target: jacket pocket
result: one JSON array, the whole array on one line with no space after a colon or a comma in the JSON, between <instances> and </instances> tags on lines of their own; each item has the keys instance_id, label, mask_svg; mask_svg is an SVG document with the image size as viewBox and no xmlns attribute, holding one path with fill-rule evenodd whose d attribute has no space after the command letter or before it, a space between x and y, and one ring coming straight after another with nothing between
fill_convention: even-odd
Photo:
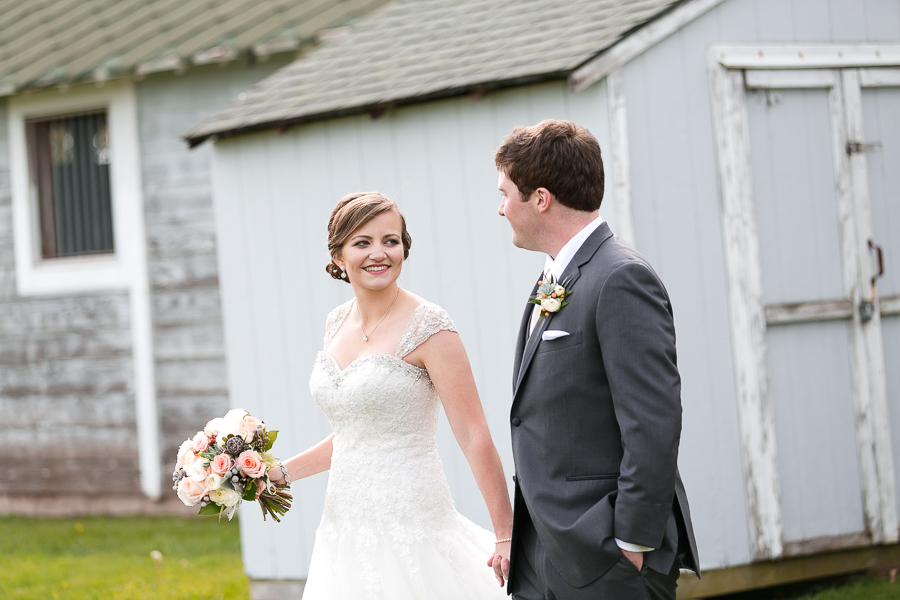
<instances>
[{"instance_id":1,"label":"jacket pocket","mask_svg":"<svg viewBox=\"0 0 900 600\"><path fill-rule=\"evenodd\" d=\"M602 480L608 480L617 479L621 474L617 472L615 473L598 474L590 475L583 475L567 476L565 481L579 481Z\"/></svg>"},{"instance_id":2,"label":"jacket pocket","mask_svg":"<svg viewBox=\"0 0 900 600\"><path fill-rule=\"evenodd\" d=\"M581 332L576 332L566 336L550 340L541 340L536 351L537 354L549 352L580 345L582 342L582 336Z\"/></svg>"}]
</instances>

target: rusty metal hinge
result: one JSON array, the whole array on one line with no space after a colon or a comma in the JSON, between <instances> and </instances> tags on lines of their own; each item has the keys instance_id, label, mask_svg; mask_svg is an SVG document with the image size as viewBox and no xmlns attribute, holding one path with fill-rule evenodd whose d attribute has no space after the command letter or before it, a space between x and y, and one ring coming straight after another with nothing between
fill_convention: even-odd
<instances>
[{"instance_id":1,"label":"rusty metal hinge","mask_svg":"<svg viewBox=\"0 0 900 600\"><path fill-rule=\"evenodd\" d=\"M847 142L845 149L847 154L850 155L869 152L872 152L880 150L882 146L881 142L866 143L864 142Z\"/></svg>"}]
</instances>

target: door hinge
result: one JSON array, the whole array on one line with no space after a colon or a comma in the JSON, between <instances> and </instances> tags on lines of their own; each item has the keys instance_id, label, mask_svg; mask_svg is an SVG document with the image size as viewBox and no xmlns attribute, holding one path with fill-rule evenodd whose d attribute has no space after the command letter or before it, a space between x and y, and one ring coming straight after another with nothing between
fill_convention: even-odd
<instances>
[{"instance_id":1,"label":"door hinge","mask_svg":"<svg viewBox=\"0 0 900 600\"><path fill-rule=\"evenodd\" d=\"M880 150L882 146L881 142L866 143L864 142L848 142L845 149L847 154L850 155L862 153L872 152Z\"/></svg>"}]
</instances>

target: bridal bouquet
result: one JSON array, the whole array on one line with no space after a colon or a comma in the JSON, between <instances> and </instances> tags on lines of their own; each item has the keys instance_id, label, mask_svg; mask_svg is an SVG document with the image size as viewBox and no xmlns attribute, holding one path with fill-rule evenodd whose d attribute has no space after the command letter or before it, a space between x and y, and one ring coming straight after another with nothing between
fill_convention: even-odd
<instances>
[{"instance_id":1,"label":"bridal bouquet","mask_svg":"<svg viewBox=\"0 0 900 600\"><path fill-rule=\"evenodd\" d=\"M290 508L292 498L286 486L279 486L268 480L268 471L275 467L277 459L269 452L277 437L277 431L267 431L265 424L242 409L233 409L223 417L213 419L191 439L185 440L179 448L173 479L173 489L186 506L201 505L199 515L220 515L224 512L230 521L242 500L258 500L265 521L267 514L280 523L279 515L284 515Z\"/></svg>"}]
</instances>

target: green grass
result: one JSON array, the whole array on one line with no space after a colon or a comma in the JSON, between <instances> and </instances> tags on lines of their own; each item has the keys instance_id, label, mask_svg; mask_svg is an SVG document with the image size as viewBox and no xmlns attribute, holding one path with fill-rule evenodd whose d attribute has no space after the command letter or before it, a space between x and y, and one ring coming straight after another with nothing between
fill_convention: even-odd
<instances>
[{"instance_id":1,"label":"green grass","mask_svg":"<svg viewBox=\"0 0 900 600\"><path fill-rule=\"evenodd\" d=\"M125 518L87 517L72 519L41 519L0 516L0 596L5 600L63 599L68 600L138 600L164 598L168 600L248 600L249 594L240 554L240 540L237 522L218 521L213 518L151 517L134 516ZM150 554L154 550L162 554L162 560L154 561Z\"/></svg>"},{"instance_id":2,"label":"green grass","mask_svg":"<svg viewBox=\"0 0 900 600\"><path fill-rule=\"evenodd\" d=\"M802 600L900 600L900 582L894 583L882 579L864 578L842 587L817 593L813 595L804 596Z\"/></svg>"}]
</instances>

